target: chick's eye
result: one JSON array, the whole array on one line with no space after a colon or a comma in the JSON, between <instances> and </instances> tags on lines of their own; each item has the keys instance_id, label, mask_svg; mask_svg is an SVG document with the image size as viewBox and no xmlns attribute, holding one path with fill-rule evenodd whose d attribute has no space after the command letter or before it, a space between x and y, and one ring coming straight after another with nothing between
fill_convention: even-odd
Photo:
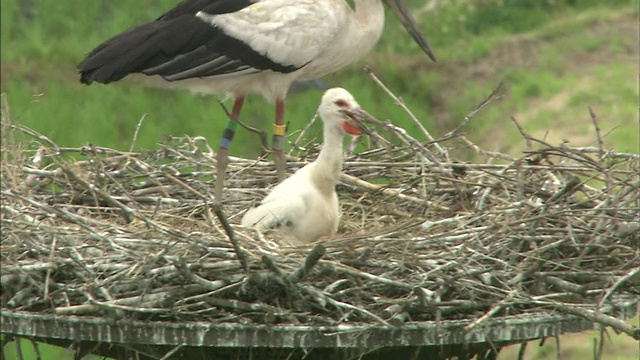
<instances>
[{"instance_id":1,"label":"chick's eye","mask_svg":"<svg viewBox=\"0 0 640 360\"><path fill-rule=\"evenodd\" d=\"M349 106L348 105L347 101L346 101L342 99L338 99L340 100L337 100L333 103L339 107L345 108Z\"/></svg>"}]
</instances>

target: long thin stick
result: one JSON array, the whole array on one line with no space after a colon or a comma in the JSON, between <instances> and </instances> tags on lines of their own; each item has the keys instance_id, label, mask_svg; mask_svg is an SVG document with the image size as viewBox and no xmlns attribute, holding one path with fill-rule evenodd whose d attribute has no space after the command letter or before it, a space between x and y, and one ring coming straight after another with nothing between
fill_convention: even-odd
<instances>
[{"instance_id":1,"label":"long thin stick","mask_svg":"<svg viewBox=\"0 0 640 360\"><path fill-rule=\"evenodd\" d=\"M444 138L451 138L457 136L460 132L480 110L500 97L496 96L498 95L502 88L503 84L502 81L492 92L469 113L465 117L461 123L455 128L451 131L444 135Z\"/></svg>"},{"instance_id":2,"label":"long thin stick","mask_svg":"<svg viewBox=\"0 0 640 360\"><path fill-rule=\"evenodd\" d=\"M237 257L245 273L249 273L249 269L246 257L239 244L235 236L233 229L227 220L226 216L222 210L221 204L216 202L212 207L215 213L222 225L228 237L232 244Z\"/></svg>"},{"instance_id":3,"label":"long thin stick","mask_svg":"<svg viewBox=\"0 0 640 360\"><path fill-rule=\"evenodd\" d=\"M302 266L296 270L296 271L289 275L288 279L293 283L299 282L306 277L306 276L311 270L318 262L326 252L326 248L321 244L317 244L309 254L305 260Z\"/></svg>"}]
</instances>

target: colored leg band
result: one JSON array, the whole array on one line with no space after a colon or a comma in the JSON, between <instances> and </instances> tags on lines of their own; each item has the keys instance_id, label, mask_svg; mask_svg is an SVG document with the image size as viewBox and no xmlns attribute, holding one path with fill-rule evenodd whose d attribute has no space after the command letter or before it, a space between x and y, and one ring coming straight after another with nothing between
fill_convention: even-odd
<instances>
[{"instance_id":1,"label":"colored leg band","mask_svg":"<svg viewBox=\"0 0 640 360\"><path fill-rule=\"evenodd\" d=\"M220 145L220 148L226 149L228 150L234 137L236 129L237 129L238 123L237 121L230 120L228 123L226 128L224 129L223 134Z\"/></svg>"},{"instance_id":2,"label":"colored leg band","mask_svg":"<svg viewBox=\"0 0 640 360\"><path fill-rule=\"evenodd\" d=\"M220 144L220 148L228 150L229 149L232 142L232 139L229 139L225 137L224 136L221 140Z\"/></svg>"},{"instance_id":3,"label":"colored leg band","mask_svg":"<svg viewBox=\"0 0 640 360\"><path fill-rule=\"evenodd\" d=\"M274 129L273 134L276 135L280 136L284 136L286 132L286 127L287 126L283 125L274 124Z\"/></svg>"}]
</instances>

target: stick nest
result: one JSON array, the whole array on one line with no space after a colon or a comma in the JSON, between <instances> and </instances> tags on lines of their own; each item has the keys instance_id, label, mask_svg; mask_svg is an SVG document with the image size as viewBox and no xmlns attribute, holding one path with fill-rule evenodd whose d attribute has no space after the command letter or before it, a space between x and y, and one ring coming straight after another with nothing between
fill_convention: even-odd
<instances>
[{"instance_id":1,"label":"stick nest","mask_svg":"<svg viewBox=\"0 0 640 360\"><path fill-rule=\"evenodd\" d=\"M600 147L553 146L522 133L536 148L518 157L484 151L455 131L439 141L421 142L389 123L369 119L378 125L368 148L348 157L338 190L343 213L337 237L306 246L290 246L279 243L280 233L261 233L237 225L243 212L261 199L276 182L274 166L268 161L231 158L224 204L217 204L212 194L216 163L214 153L204 138L174 137L161 142L157 151L127 152L92 146L64 149L32 130L4 122L2 174L2 309L70 315L118 316L139 319L248 324L287 324L317 326L366 323L394 327L421 321L470 320L469 329L499 316L557 312L585 317L638 337L638 329L614 316L622 298L637 302L640 291L638 203L639 199L638 155L607 151ZM294 170L314 158L318 146L301 146L295 133L287 169ZM446 146L459 145L487 161L476 163L451 162ZM10 137L25 133L36 141L11 141Z\"/></svg>"}]
</instances>

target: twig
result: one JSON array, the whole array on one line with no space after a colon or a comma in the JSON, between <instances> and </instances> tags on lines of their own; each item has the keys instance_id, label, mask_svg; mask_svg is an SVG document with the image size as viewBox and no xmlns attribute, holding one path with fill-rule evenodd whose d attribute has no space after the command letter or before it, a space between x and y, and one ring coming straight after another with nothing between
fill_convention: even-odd
<instances>
[{"instance_id":1,"label":"twig","mask_svg":"<svg viewBox=\"0 0 640 360\"><path fill-rule=\"evenodd\" d=\"M604 348L604 340L605 328L601 326L599 333L599 339L594 339L594 360L600 360L602 357L603 352Z\"/></svg>"},{"instance_id":2,"label":"twig","mask_svg":"<svg viewBox=\"0 0 640 360\"><path fill-rule=\"evenodd\" d=\"M15 347L16 355L19 360L24 360L24 358L22 352L21 343L21 338L17 337L14 341L15 341L14 345ZM3 348L3 352L4 354L4 350Z\"/></svg>"},{"instance_id":3,"label":"twig","mask_svg":"<svg viewBox=\"0 0 640 360\"><path fill-rule=\"evenodd\" d=\"M602 297L598 303L598 308L602 308L604 306L604 302L625 282L636 276L640 273L640 266L634 268L626 274L624 276L620 276L606 292Z\"/></svg>"},{"instance_id":4,"label":"twig","mask_svg":"<svg viewBox=\"0 0 640 360\"><path fill-rule=\"evenodd\" d=\"M544 278L546 282L556 287L560 290L564 291L573 292L577 294L584 295L587 293L585 287L559 278L554 276L548 276Z\"/></svg>"},{"instance_id":5,"label":"twig","mask_svg":"<svg viewBox=\"0 0 640 360\"><path fill-rule=\"evenodd\" d=\"M307 275L318 262L326 252L326 248L321 244L317 244L312 250L306 258L302 266L295 271L289 275L288 280L293 283L296 283L304 279Z\"/></svg>"},{"instance_id":6,"label":"twig","mask_svg":"<svg viewBox=\"0 0 640 360\"><path fill-rule=\"evenodd\" d=\"M617 152L612 150L608 150L602 153L603 149L601 149L589 146L581 147L570 147L566 146L565 148L570 149L577 152L588 153L593 153L602 154L601 159L611 158L618 159L627 159L640 160L640 154L624 153Z\"/></svg>"},{"instance_id":7,"label":"twig","mask_svg":"<svg viewBox=\"0 0 640 360\"><path fill-rule=\"evenodd\" d=\"M46 300L50 299L49 298L49 289L51 280L52 270L53 269L47 269L45 276L44 292L43 297ZM55 261L55 256L57 241L57 237L54 237L50 248L49 261L52 263L56 262Z\"/></svg>"},{"instance_id":8,"label":"twig","mask_svg":"<svg viewBox=\"0 0 640 360\"><path fill-rule=\"evenodd\" d=\"M518 360L524 360L527 346L528 342L522 342L520 345L518 353Z\"/></svg>"},{"instance_id":9,"label":"twig","mask_svg":"<svg viewBox=\"0 0 640 360\"><path fill-rule=\"evenodd\" d=\"M600 129L598 124L597 117L591 106L588 107L588 108L590 116L591 119L596 133L597 143L598 141L599 155L599 156L601 162L604 158L605 153L604 148L604 143L602 139Z\"/></svg>"},{"instance_id":10,"label":"twig","mask_svg":"<svg viewBox=\"0 0 640 360\"><path fill-rule=\"evenodd\" d=\"M380 192L387 196L393 197L397 197L403 200L407 200L419 204L426 204L438 210L442 210L444 211L449 210L449 208L427 200L421 199L408 195L403 194L397 191L378 185L372 184L362 180L350 175L342 173L340 179L345 183L351 185L360 187L373 192Z\"/></svg>"},{"instance_id":11,"label":"twig","mask_svg":"<svg viewBox=\"0 0 640 360\"><path fill-rule=\"evenodd\" d=\"M235 236L233 229L229 223L222 209L221 204L216 202L211 206L214 212L223 226L227 235L233 246L236 256L246 274L249 273L249 269L246 257L239 244Z\"/></svg>"},{"instance_id":12,"label":"twig","mask_svg":"<svg viewBox=\"0 0 640 360\"><path fill-rule=\"evenodd\" d=\"M255 312L272 315L279 316L288 316L289 314L281 308L259 303L250 303L242 301L209 296L204 301L209 305L219 307L226 308L238 311Z\"/></svg>"},{"instance_id":13,"label":"twig","mask_svg":"<svg viewBox=\"0 0 640 360\"><path fill-rule=\"evenodd\" d=\"M94 185L82 178L67 165L65 164L61 164L61 168L67 176L71 177L74 181L82 185L86 189L95 194L100 198L106 201L110 205L120 209L123 211L124 216L126 223L130 223L137 214L135 210L130 208L119 201L115 199L108 193L98 188Z\"/></svg>"},{"instance_id":14,"label":"twig","mask_svg":"<svg viewBox=\"0 0 640 360\"><path fill-rule=\"evenodd\" d=\"M37 341L32 340L30 341L33 347L34 351L36 355L36 360L41 360L42 358L42 357L39 346Z\"/></svg>"},{"instance_id":15,"label":"twig","mask_svg":"<svg viewBox=\"0 0 640 360\"><path fill-rule=\"evenodd\" d=\"M514 116L511 116L510 118L517 128L522 137L525 139L527 148L531 148L532 146L531 139L532 139L531 135L529 135L519 123Z\"/></svg>"},{"instance_id":16,"label":"twig","mask_svg":"<svg viewBox=\"0 0 640 360\"><path fill-rule=\"evenodd\" d=\"M168 360L180 350L185 346L183 345L179 345L175 347L174 348L159 359L160 360Z\"/></svg>"},{"instance_id":17,"label":"twig","mask_svg":"<svg viewBox=\"0 0 640 360\"><path fill-rule=\"evenodd\" d=\"M162 302L169 298L178 294L188 295L199 291L203 288L199 285L182 285L167 288L162 292L119 299L112 302L101 302L93 300L92 302L79 305L75 305L62 307L57 307L54 314L61 315L82 315L96 312L104 308L122 309L130 311L153 312L163 312L172 311L169 309L149 309L149 307ZM136 304L144 304L145 308L135 307L129 306Z\"/></svg>"},{"instance_id":18,"label":"twig","mask_svg":"<svg viewBox=\"0 0 640 360\"><path fill-rule=\"evenodd\" d=\"M571 196L574 193L580 188L581 182L578 177L574 176L567 181L563 187L550 198L545 202L548 204L552 204L563 198Z\"/></svg>"},{"instance_id":19,"label":"twig","mask_svg":"<svg viewBox=\"0 0 640 360\"><path fill-rule=\"evenodd\" d=\"M251 126L240 120L237 120L240 125L247 130L251 132L255 133L259 136L262 146L262 154L263 156L269 152L270 150L268 143L268 133L265 131L255 127Z\"/></svg>"},{"instance_id":20,"label":"twig","mask_svg":"<svg viewBox=\"0 0 640 360\"><path fill-rule=\"evenodd\" d=\"M458 138L466 145L471 148L477 153L483 156L491 158L497 158L509 161L515 161L516 159L506 154L498 152L494 152L481 149L480 147L473 143L464 136L459 134Z\"/></svg>"},{"instance_id":21,"label":"twig","mask_svg":"<svg viewBox=\"0 0 640 360\"><path fill-rule=\"evenodd\" d=\"M13 128L33 137L39 141L47 144L54 149L54 155L60 154L60 149L56 143L46 136L38 132L19 124L10 123L11 128Z\"/></svg>"},{"instance_id":22,"label":"twig","mask_svg":"<svg viewBox=\"0 0 640 360\"><path fill-rule=\"evenodd\" d=\"M129 152L133 152L135 145L137 141L140 129L143 122L146 118L147 114L146 113L142 115L142 116L138 122L135 129L131 145L130 144Z\"/></svg>"},{"instance_id":23,"label":"twig","mask_svg":"<svg viewBox=\"0 0 640 360\"><path fill-rule=\"evenodd\" d=\"M227 282L222 280L211 281L203 278L191 272L186 265L184 259L178 258L172 262L180 274L187 280L200 286L207 291L212 291L217 290L227 285Z\"/></svg>"},{"instance_id":24,"label":"twig","mask_svg":"<svg viewBox=\"0 0 640 360\"><path fill-rule=\"evenodd\" d=\"M269 256L265 254L264 253L262 257L261 258L263 264L265 264L268 269L274 274L275 274L278 279L284 282L287 278L284 273L277 265L273 259Z\"/></svg>"},{"instance_id":25,"label":"twig","mask_svg":"<svg viewBox=\"0 0 640 360\"><path fill-rule=\"evenodd\" d=\"M375 320L381 324L385 326L391 327L392 325L383 319L367 310L347 303L338 301L323 293L315 289L310 288L306 287L301 287L302 291L314 296L315 297L324 299L327 303L338 308L343 308L355 311L363 314Z\"/></svg>"},{"instance_id":26,"label":"twig","mask_svg":"<svg viewBox=\"0 0 640 360\"><path fill-rule=\"evenodd\" d=\"M495 100L498 99L497 94L501 91L503 84L501 81L500 84L479 104L469 113L465 117L461 123L454 129L443 136L444 139L447 139L455 137L459 134L463 127L465 127L474 116L483 108Z\"/></svg>"},{"instance_id":27,"label":"twig","mask_svg":"<svg viewBox=\"0 0 640 360\"><path fill-rule=\"evenodd\" d=\"M510 291L508 295L498 303L494 306L486 313L481 317L464 327L463 331L466 333L473 331L474 329L487 321L492 317L499 312L506 306L508 306L512 299L518 294L518 289L513 289L515 290Z\"/></svg>"},{"instance_id":28,"label":"twig","mask_svg":"<svg viewBox=\"0 0 640 360\"><path fill-rule=\"evenodd\" d=\"M608 315L579 307L574 304L560 304L558 303L553 306L560 311L582 317L587 319L610 327L618 331L624 332L636 340L640 340L640 330L632 325L624 321Z\"/></svg>"},{"instance_id":29,"label":"twig","mask_svg":"<svg viewBox=\"0 0 640 360\"><path fill-rule=\"evenodd\" d=\"M374 275L354 269L345 265L340 264L333 262L326 262L327 265L331 265L334 271L343 272L352 275L370 280L384 284L396 286L396 287L407 290L416 290L416 287L399 281L396 281L379 276ZM417 287L417 290L421 292L428 297L434 297L434 292L430 290L426 289L422 287Z\"/></svg>"},{"instance_id":30,"label":"twig","mask_svg":"<svg viewBox=\"0 0 640 360\"><path fill-rule=\"evenodd\" d=\"M292 149L290 150L289 155L290 155L292 150L299 147L298 145L302 138L316 121L319 117L317 113L312 117L312 118L299 133L298 137L296 139L293 143L292 145Z\"/></svg>"},{"instance_id":31,"label":"twig","mask_svg":"<svg viewBox=\"0 0 640 360\"><path fill-rule=\"evenodd\" d=\"M249 131L257 134L261 141L263 152L267 152L269 150L268 141L268 134L264 131L257 128L251 126L245 123L239 119L235 120L244 128ZM231 114L227 108L224 104L223 101L219 101L219 104L225 113L228 119L231 119Z\"/></svg>"}]
</instances>

